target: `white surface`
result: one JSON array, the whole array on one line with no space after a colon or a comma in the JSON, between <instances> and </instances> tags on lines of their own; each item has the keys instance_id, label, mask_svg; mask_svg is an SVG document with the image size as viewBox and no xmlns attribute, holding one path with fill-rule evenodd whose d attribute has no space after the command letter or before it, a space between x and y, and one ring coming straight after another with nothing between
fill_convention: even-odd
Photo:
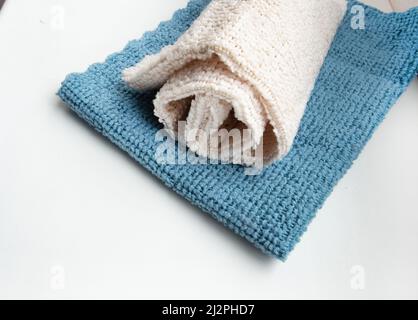
<instances>
[{"instance_id":1,"label":"white surface","mask_svg":"<svg viewBox=\"0 0 418 320\"><path fill-rule=\"evenodd\" d=\"M139 37L145 30L153 29L160 20L169 18L175 9L185 4L186 0L124 1L42 0L8 0L0 14L0 151L0 298L325 298L418 298L418 125L418 80L414 82L377 132L349 173L338 186L285 264L266 257L216 222L179 198L115 147L95 133L64 107L54 95L66 74L73 71L82 71L92 62L103 60L107 54L121 49L128 40ZM362 270L366 274L363 291L357 285Z\"/></svg>"}]
</instances>

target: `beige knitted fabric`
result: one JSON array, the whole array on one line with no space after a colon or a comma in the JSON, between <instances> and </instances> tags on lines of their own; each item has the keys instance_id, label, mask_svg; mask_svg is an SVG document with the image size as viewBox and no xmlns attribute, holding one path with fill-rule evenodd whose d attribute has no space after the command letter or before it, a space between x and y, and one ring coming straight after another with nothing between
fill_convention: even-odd
<instances>
[{"instance_id":1,"label":"beige knitted fabric","mask_svg":"<svg viewBox=\"0 0 418 320\"><path fill-rule=\"evenodd\" d=\"M175 44L164 48L160 53L147 57L135 66L124 71L123 78L131 87L141 90L162 87L154 100L155 114L175 139L180 119L186 121L187 146L201 156L210 157L220 151L222 160L247 165L254 165L254 159L234 158L229 155L229 149L236 141L224 136L219 143L207 146L207 138L218 134L218 129L251 131L250 139L244 139L243 151L249 151L267 164L286 155L291 147L316 79L334 36L346 10L346 0L213 0L187 32L181 36Z\"/></svg>"},{"instance_id":2,"label":"beige knitted fabric","mask_svg":"<svg viewBox=\"0 0 418 320\"><path fill-rule=\"evenodd\" d=\"M389 0L394 10L397 11L402 12L412 8L418 6L418 0Z\"/></svg>"}]
</instances>

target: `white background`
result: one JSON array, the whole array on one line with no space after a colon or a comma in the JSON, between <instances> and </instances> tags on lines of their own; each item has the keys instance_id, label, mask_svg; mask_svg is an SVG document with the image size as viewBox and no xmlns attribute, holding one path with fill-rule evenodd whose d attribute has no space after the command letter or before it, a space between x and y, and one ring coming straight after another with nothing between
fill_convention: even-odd
<instances>
[{"instance_id":1,"label":"white background","mask_svg":"<svg viewBox=\"0 0 418 320\"><path fill-rule=\"evenodd\" d=\"M67 73L84 70L91 63L103 60L107 54L122 49L126 42L155 27L160 20L168 19L174 10L186 4L186 0L121 1L83 0L8 0L0 15L0 298L217 298L257 299L266 298L418 298L418 80L414 81L408 91L390 113L349 173L340 183L285 264L267 257L164 187L142 168L78 119L54 95ZM364 272L364 287L360 281Z\"/></svg>"}]
</instances>

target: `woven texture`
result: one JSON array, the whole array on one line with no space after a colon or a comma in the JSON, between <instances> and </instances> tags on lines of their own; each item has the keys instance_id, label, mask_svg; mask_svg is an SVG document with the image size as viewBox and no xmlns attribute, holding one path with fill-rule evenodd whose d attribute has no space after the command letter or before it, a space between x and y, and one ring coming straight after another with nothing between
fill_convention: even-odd
<instances>
[{"instance_id":1,"label":"woven texture","mask_svg":"<svg viewBox=\"0 0 418 320\"><path fill-rule=\"evenodd\" d=\"M219 156L223 161L249 165L255 164L266 165L284 156L289 152L318 74L340 23L346 11L346 0L212 0L206 9L174 45L163 48L160 53L146 57L137 65L124 71L124 78L131 87L142 90L159 88L163 84L154 101L156 115L174 138L178 137L178 120L187 120L183 139L189 148L201 156L217 160ZM224 129L241 136L246 128L252 137L245 142L241 152L241 141L233 143L226 133L218 140L219 129ZM238 153L238 157L233 157L232 148ZM246 157L241 154L256 155Z\"/></svg>"},{"instance_id":2,"label":"woven texture","mask_svg":"<svg viewBox=\"0 0 418 320\"><path fill-rule=\"evenodd\" d=\"M267 253L284 260L297 243L316 213L341 177L345 174L374 131L417 72L418 66L418 8L399 14L385 14L366 6L366 30L355 30L351 28L351 6L360 4L355 1L349 1L349 7L322 68L304 115L300 128L290 152L284 159L265 169L260 175L250 176L243 174L244 168L236 165L159 165L154 158L158 144L155 140L155 134L162 127L153 113L154 92L139 93L127 87L120 76L123 70L134 65L147 55L158 53L163 47L174 43L190 26L208 4L209 0L192 0L185 9L178 11L171 21L163 23L153 32L146 33L140 40L133 41L121 52L110 56L104 63L91 66L86 73L69 75L62 85L59 95L79 116L133 157L142 165L162 180L165 184Z\"/></svg>"}]
</instances>

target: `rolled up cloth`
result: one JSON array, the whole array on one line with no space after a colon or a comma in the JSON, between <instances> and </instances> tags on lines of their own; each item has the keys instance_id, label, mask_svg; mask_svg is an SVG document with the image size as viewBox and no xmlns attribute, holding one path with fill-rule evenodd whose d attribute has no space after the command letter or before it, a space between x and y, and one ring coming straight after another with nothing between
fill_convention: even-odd
<instances>
[{"instance_id":1,"label":"rolled up cloth","mask_svg":"<svg viewBox=\"0 0 418 320\"><path fill-rule=\"evenodd\" d=\"M186 137L185 143L191 150L204 157L219 157L224 161L252 166L256 162L266 165L285 156L291 147L315 82L339 25L346 11L346 0L213 0L185 34L181 36L175 44L164 48L157 54L148 56L135 66L123 71L123 76L128 85L139 90L161 88L154 101L155 114L173 138L177 137L180 121L185 121ZM232 157L229 152L236 142L227 136L214 143L207 141L208 137L213 137L221 129L251 132L241 145L243 153L251 152L252 157Z\"/></svg>"}]
</instances>

